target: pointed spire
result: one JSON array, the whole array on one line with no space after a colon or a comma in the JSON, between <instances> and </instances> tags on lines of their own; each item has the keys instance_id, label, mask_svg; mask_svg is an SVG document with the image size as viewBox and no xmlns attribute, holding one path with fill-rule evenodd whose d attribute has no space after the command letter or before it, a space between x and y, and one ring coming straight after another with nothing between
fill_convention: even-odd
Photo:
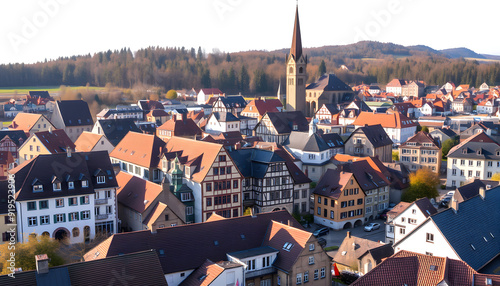
<instances>
[{"instance_id":1,"label":"pointed spire","mask_svg":"<svg viewBox=\"0 0 500 286\"><path fill-rule=\"evenodd\" d=\"M280 78L279 83L277 94L278 100L282 101L280 100L282 100L281 95L281 80Z\"/></svg>"},{"instance_id":2,"label":"pointed spire","mask_svg":"<svg viewBox=\"0 0 500 286\"><path fill-rule=\"evenodd\" d=\"M297 60L301 57L302 53L302 46L300 28L298 10L298 4L297 2L295 21L293 35L292 45L290 51L290 55L293 56L295 60Z\"/></svg>"}]
</instances>

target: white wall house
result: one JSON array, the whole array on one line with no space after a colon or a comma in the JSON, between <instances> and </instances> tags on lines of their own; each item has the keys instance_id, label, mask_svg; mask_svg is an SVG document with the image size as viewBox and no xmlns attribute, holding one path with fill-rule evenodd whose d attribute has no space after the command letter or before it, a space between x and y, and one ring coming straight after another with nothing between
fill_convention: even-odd
<instances>
[{"instance_id":1,"label":"white wall house","mask_svg":"<svg viewBox=\"0 0 500 286\"><path fill-rule=\"evenodd\" d=\"M205 129L206 132L232 132L236 131L239 132L241 127L240 126L240 120L235 116L231 113L219 112L213 112L209 117Z\"/></svg>"},{"instance_id":2,"label":"white wall house","mask_svg":"<svg viewBox=\"0 0 500 286\"><path fill-rule=\"evenodd\" d=\"M436 213L436 209L432 206L427 198L423 198L418 200L414 202L402 212L394 218L393 222L394 228L394 243L397 243L418 227L432 214Z\"/></svg>"}]
</instances>

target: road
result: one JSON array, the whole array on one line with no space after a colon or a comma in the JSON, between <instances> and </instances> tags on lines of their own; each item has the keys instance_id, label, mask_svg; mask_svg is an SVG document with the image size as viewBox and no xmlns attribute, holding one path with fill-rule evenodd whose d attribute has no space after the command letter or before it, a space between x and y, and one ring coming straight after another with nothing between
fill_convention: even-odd
<instances>
[{"instance_id":1,"label":"road","mask_svg":"<svg viewBox=\"0 0 500 286\"><path fill-rule=\"evenodd\" d=\"M379 219L372 221L380 224L380 229L370 232L364 232L364 226L359 226L354 228L335 231L336 230L330 230L329 234L320 237L325 239L327 243L325 247L334 246L340 246L347 234L347 231L350 231L352 236L368 239L374 241L380 241L385 242L385 227L384 220ZM315 224L311 224L311 227L307 229L307 230L312 232L321 226Z\"/></svg>"}]
</instances>

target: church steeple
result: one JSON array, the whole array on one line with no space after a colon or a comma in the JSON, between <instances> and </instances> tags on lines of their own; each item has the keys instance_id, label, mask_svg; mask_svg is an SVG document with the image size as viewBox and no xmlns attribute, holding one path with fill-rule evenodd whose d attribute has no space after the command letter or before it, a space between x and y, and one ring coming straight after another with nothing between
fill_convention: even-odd
<instances>
[{"instance_id":1,"label":"church steeple","mask_svg":"<svg viewBox=\"0 0 500 286\"><path fill-rule=\"evenodd\" d=\"M296 61L301 57L302 53L302 47L301 36L299 18L298 9L298 5L297 3L296 10L295 21L293 35L292 43L290 51L290 56L293 56Z\"/></svg>"}]
</instances>

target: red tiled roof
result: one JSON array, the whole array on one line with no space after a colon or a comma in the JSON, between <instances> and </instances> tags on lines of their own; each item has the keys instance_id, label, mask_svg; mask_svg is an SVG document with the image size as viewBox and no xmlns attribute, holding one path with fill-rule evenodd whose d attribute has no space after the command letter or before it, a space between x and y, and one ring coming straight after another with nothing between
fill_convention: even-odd
<instances>
[{"instance_id":1,"label":"red tiled roof","mask_svg":"<svg viewBox=\"0 0 500 286\"><path fill-rule=\"evenodd\" d=\"M158 166L161 152L166 143L154 135L144 134L133 132L129 132L118 144L110 154L111 157L148 168Z\"/></svg>"},{"instance_id":2,"label":"red tiled roof","mask_svg":"<svg viewBox=\"0 0 500 286\"><path fill-rule=\"evenodd\" d=\"M280 101L276 99L269 99L263 100L259 99L255 99L248 103L244 110L241 112L242 114L251 113L257 113L261 116L262 116L267 112L278 112L278 107L282 107L282 105Z\"/></svg>"},{"instance_id":3,"label":"red tiled roof","mask_svg":"<svg viewBox=\"0 0 500 286\"><path fill-rule=\"evenodd\" d=\"M164 124L157 128L157 135L160 130L165 130L174 132L173 136L185 136L183 137L201 135L203 131L196 124L192 119L188 118L182 119L178 119L175 115L174 117L164 123Z\"/></svg>"},{"instance_id":4,"label":"red tiled roof","mask_svg":"<svg viewBox=\"0 0 500 286\"><path fill-rule=\"evenodd\" d=\"M165 110L159 109L153 109L155 110L151 110L147 115L148 116L158 117L162 117L169 116L169 115Z\"/></svg>"},{"instance_id":5,"label":"red tiled roof","mask_svg":"<svg viewBox=\"0 0 500 286\"><path fill-rule=\"evenodd\" d=\"M443 281L446 281L447 285L461 286L472 285L473 281L473 276L476 272L468 265L463 261L440 257L424 255L403 250L397 253L383 261L377 266L354 282L352 286L371 285L419 285L417 286L437 285Z\"/></svg>"},{"instance_id":6,"label":"red tiled roof","mask_svg":"<svg viewBox=\"0 0 500 286\"><path fill-rule=\"evenodd\" d=\"M77 151L82 152L90 152L104 135L101 135L85 131L78 137L78 138L75 142L75 147Z\"/></svg>"},{"instance_id":7,"label":"red tiled roof","mask_svg":"<svg viewBox=\"0 0 500 286\"><path fill-rule=\"evenodd\" d=\"M405 115L398 112L377 113L365 112L361 112L353 123L353 125L357 126L374 125L380 124L384 128L396 128L398 129L411 127L418 126L418 124L414 122Z\"/></svg>"},{"instance_id":8,"label":"red tiled roof","mask_svg":"<svg viewBox=\"0 0 500 286\"><path fill-rule=\"evenodd\" d=\"M124 172L120 171L116 177L118 184L119 188L117 190L117 199L119 203L140 213L144 212L158 196L162 191L162 186Z\"/></svg>"}]
</instances>

